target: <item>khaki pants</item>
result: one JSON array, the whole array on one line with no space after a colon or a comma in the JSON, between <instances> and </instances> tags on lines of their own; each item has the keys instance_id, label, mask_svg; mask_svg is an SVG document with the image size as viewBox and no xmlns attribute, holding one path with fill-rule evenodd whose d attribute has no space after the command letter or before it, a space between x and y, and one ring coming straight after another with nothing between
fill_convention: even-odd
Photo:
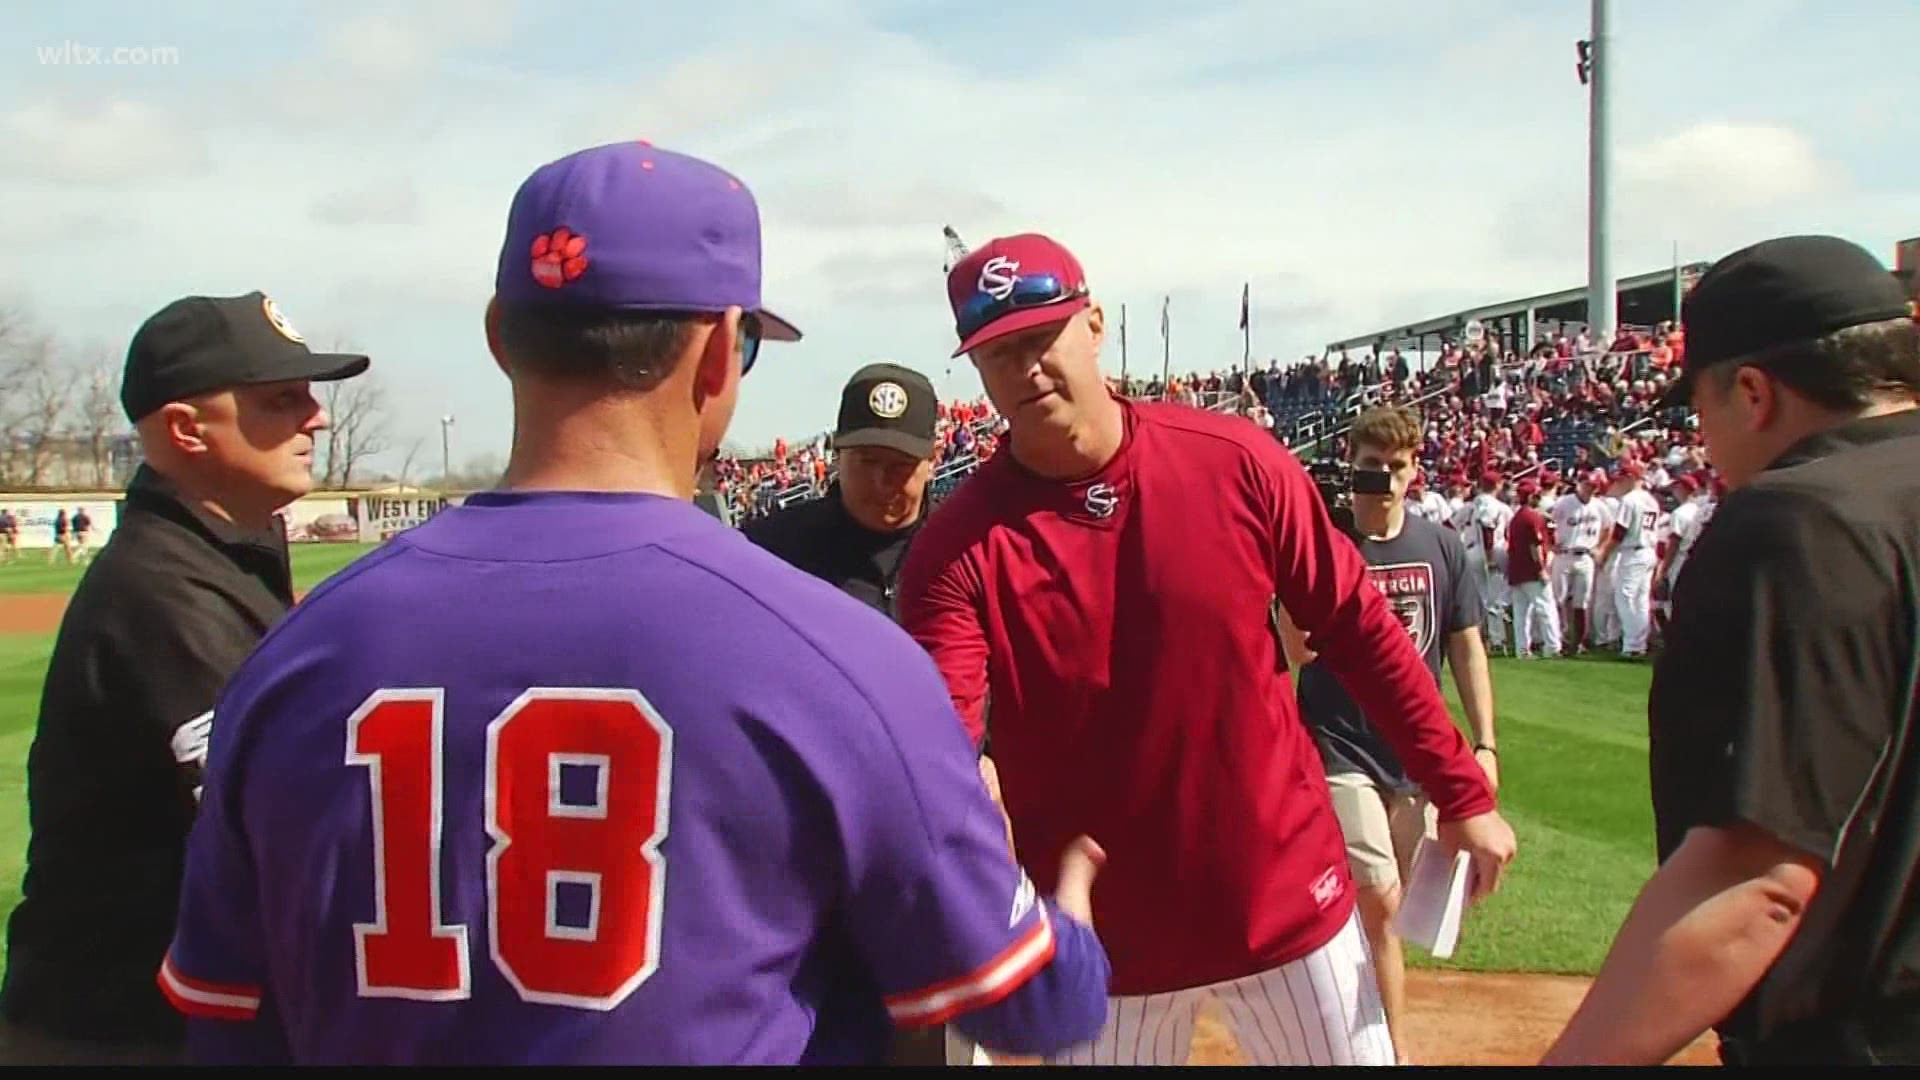
<instances>
[{"instance_id":1,"label":"khaki pants","mask_svg":"<svg viewBox=\"0 0 1920 1080\"><path fill-rule=\"evenodd\" d=\"M1379 788L1369 776L1358 772L1329 773L1328 782L1333 804L1344 835L1351 872L1357 885L1382 892L1405 881L1410 873L1411 862L1421 839L1432 831L1437 821L1437 812L1423 795L1417 792L1403 794Z\"/></svg>"}]
</instances>

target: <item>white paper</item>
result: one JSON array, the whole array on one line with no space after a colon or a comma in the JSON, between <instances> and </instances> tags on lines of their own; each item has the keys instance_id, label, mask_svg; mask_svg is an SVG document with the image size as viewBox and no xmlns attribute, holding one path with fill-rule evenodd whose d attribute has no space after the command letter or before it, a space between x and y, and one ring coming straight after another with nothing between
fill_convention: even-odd
<instances>
[{"instance_id":1,"label":"white paper","mask_svg":"<svg viewBox=\"0 0 1920 1080\"><path fill-rule=\"evenodd\" d=\"M1396 929L1403 941L1420 946L1436 958L1447 958L1452 955L1458 942L1466 908L1471 861L1467 852L1458 852L1449 860L1443 847L1433 837L1423 837L1416 851L1409 878L1395 922Z\"/></svg>"}]
</instances>

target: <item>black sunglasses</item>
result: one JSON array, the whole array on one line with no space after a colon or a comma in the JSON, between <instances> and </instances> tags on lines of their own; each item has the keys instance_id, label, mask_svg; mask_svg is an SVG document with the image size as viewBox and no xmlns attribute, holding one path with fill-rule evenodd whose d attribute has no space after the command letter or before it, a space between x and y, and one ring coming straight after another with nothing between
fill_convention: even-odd
<instances>
[{"instance_id":1,"label":"black sunglasses","mask_svg":"<svg viewBox=\"0 0 1920 1080\"><path fill-rule=\"evenodd\" d=\"M742 378L754 367L763 338L763 324L759 317L751 312L744 312L741 321L742 355Z\"/></svg>"}]
</instances>

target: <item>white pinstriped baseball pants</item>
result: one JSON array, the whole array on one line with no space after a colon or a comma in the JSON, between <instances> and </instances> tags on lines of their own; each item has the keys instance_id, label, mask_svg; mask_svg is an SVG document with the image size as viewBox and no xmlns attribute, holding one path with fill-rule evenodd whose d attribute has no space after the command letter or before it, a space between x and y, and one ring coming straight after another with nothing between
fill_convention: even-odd
<instances>
[{"instance_id":1,"label":"white pinstriped baseball pants","mask_svg":"<svg viewBox=\"0 0 1920 1080\"><path fill-rule=\"evenodd\" d=\"M1344 928L1322 948L1287 965L1238 980L1163 994L1111 998L1106 1026L1093 1041L1048 1059L1048 1065L1184 1065L1189 1057L1195 1021L1201 1004L1209 995L1219 1002L1247 1065L1395 1065L1397 1060L1387 1027L1370 951L1356 911Z\"/></svg>"}]
</instances>

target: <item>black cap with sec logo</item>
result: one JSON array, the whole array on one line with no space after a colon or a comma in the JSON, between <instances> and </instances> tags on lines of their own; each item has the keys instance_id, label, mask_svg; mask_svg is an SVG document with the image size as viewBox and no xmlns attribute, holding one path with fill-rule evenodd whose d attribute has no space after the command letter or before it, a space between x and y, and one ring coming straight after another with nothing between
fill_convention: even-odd
<instances>
[{"instance_id":1,"label":"black cap with sec logo","mask_svg":"<svg viewBox=\"0 0 1920 1080\"><path fill-rule=\"evenodd\" d=\"M233 297L190 296L173 301L145 321L131 340L122 381L121 402L128 419L135 423L170 402L230 387L292 380L331 381L357 376L371 365L365 355L312 352L272 299L256 291Z\"/></svg>"},{"instance_id":2,"label":"black cap with sec logo","mask_svg":"<svg viewBox=\"0 0 1920 1080\"><path fill-rule=\"evenodd\" d=\"M1689 404L1697 372L1706 367L1748 358L1775 347L1807 342L1852 326L1906 317L1913 313L1900 281L1866 249L1836 236L1800 235L1770 239L1726 255L1706 271L1685 299L1681 319L1685 334L1684 369L1661 399L1662 408Z\"/></svg>"},{"instance_id":3,"label":"black cap with sec logo","mask_svg":"<svg viewBox=\"0 0 1920 1080\"><path fill-rule=\"evenodd\" d=\"M886 447L924 460L933 457L938 416L936 391L929 379L914 370L892 363L876 363L863 367L853 375L843 390L833 441L835 450L864 446Z\"/></svg>"}]
</instances>

